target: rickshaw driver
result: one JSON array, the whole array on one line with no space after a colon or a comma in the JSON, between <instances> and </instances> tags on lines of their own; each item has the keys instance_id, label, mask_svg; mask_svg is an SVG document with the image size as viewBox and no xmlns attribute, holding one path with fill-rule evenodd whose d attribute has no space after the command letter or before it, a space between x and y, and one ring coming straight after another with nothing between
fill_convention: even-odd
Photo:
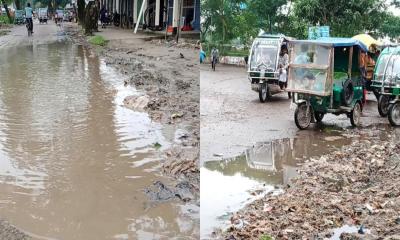
<instances>
[{"instance_id":1,"label":"rickshaw driver","mask_svg":"<svg viewBox=\"0 0 400 240\"><path fill-rule=\"evenodd\" d=\"M283 89L287 87L287 72L289 64L289 59L287 47L286 45L282 45L281 48L279 56L278 64L279 66L279 84L281 89Z\"/></svg>"}]
</instances>

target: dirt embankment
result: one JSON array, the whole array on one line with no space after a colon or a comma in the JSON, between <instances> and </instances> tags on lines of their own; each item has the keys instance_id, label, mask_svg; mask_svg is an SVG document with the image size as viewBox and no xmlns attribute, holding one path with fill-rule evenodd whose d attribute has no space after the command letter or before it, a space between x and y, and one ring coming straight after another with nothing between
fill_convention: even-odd
<instances>
[{"instance_id":1,"label":"dirt embankment","mask_svg":"<svg viewBox=\"0 0 400 240\"><path fill-rule=\"evenodd\" d=\"M231 218L232 225L225 234L224 238L233 239L256 239L273 237L277 239L323 239L330 238L333 234L333 230L345 225L352 226L357 229L355 233L342 233L340 239L400 239L400 142L397 135L389 136L384 141L379 137L380 131L357 130L351 135L367 135L369 140L354 141L350 146L346 146L339 150L315 159L311 159L300 168L300 175L291 186L287 186L283 194L276 196L269 195L252 203Z\"/></svg>"},{"instance_id":2,"label":"dirt embankment","mask_svg":"<svg viewBox=\"0 0 400 240\"><path fill-rule=\"evenodd\" d=\"M124 102L127 107L140 108L149 113L152 119L165 125L171 125L176 129L173 147L166 151L163 166L165 173L178 179L187 181L191 184L193 192L199 194L199 170L198 166L199 152L199 127L200 123L199 102L199 76L198 51L195 40L177 43L172 41L156 40L132 38L133 39L113 40L109 42L106 47L95 48L98 54L105 59L105 63L118 69L125 75L124 84L129 84L144 92L145 96L127 98ZM72 41L92 48L80 31L76 27L68 26L65 30Z\"/></svg>"}]
</instances>

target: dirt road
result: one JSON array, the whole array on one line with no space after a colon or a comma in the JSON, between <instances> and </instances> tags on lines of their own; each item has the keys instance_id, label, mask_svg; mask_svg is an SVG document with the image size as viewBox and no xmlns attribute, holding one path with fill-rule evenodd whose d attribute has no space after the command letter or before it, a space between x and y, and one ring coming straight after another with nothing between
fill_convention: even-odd
<instances>
[{"instance_id":1,"label":"dirt road","mask_svg":"<svg viewBox=\"0 0 400 240\"><path fill-rule=\"evenodd\" d=\"M211 71L211 67L207 64L202 64L200 78L201 86L200 90L201 102L200 110L201 114L201 163L212 160L237 156L250 146L257 142L264 142L276 139L289 138L293 138L299 131L296 126L293 119L294 109L291 105L286 93L275 95L268 103L260 103L258 99L258 94L250 89L249 81L247 80L246 69L241 67L218 65L215 72ZM376 106L376 101L373 95L368 95L369 100L363 113L362 122L363 126L379 123L389 124L387 118L380 118ZM327 114L323 121L324 125L332 125L347 128L351 127L349 119L345 115L337 116ZM310 130L316 127L310 126Z\"/></svg>"}]
</instances>

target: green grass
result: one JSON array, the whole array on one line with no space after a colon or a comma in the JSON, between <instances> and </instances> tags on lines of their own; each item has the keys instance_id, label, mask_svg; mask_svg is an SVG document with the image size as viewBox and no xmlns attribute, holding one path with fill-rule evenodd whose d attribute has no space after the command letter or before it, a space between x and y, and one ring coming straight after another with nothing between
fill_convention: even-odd
<instances>
[{"instance_id":1,"label":"green grass","mask_svg":"<svg viewBox=\"0 0 400 240\"><path fill-rule=\"evenodd\" d=\"M260 240L273 240L273 238L267 235L262 235L264 236L261 236Z\"/></svg>"},{"instance_id":2,"label":"green grass","mask_svg":"<svg viewBox=\"0 0 400 240\"><path fill-rule=\"evenodd\" d=\"M107 40L106 40L101 36L94 36L89 39L89 43L94 44L92 45L105 46L107 44Z\"/></svg>"},{"instance_id":3,"label":"green grass","mask_svg":"<svg viewBox=\"0 0 400 240\"><path fill-rule=\"evenodd\" d=\"M162 145L159 143L157 142L153 144L153 147L158 150L160 148L161 148Z\"/></svg>"},{"instance_id":4,"label":"green grass","mask_svg":"<svg viewBox=\"0 0 400 240\"><path fill-rule=\"evenodd\" d=\"M9 22L9 20L6 14L2 14L1 16L0 14L0 25L3 24L9 24L13 22Z\"/></svg>"}]
</instances>

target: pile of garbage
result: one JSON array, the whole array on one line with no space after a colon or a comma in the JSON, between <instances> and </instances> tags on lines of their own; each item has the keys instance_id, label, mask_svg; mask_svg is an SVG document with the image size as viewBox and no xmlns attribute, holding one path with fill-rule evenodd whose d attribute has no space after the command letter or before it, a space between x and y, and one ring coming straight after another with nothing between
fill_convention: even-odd
<instances>
[{"instance_id":1,"label":"pile of garbage","mask_svg":"<svg viewBox=\"0 0 400 240\"><path fill-rule=\"evenodd\" d=\"M268 239L272 238L281 239L328 239L332 237L334 230L344 226L357 227L358 231L354 233L342 233L339 237L343 239L400 239L400 140L394 135L388 135L386 139L379 138L377 133L373 133L369 140L357 140L339 150L318 158L310 159L299 169L299 176L293 180L293 184L285 187L284 193L277 195L270 194L261 199L255 201L242 210L233 215L231 219L232 224L224 234L226 239Z\"/></svg>"}]
</instances>

